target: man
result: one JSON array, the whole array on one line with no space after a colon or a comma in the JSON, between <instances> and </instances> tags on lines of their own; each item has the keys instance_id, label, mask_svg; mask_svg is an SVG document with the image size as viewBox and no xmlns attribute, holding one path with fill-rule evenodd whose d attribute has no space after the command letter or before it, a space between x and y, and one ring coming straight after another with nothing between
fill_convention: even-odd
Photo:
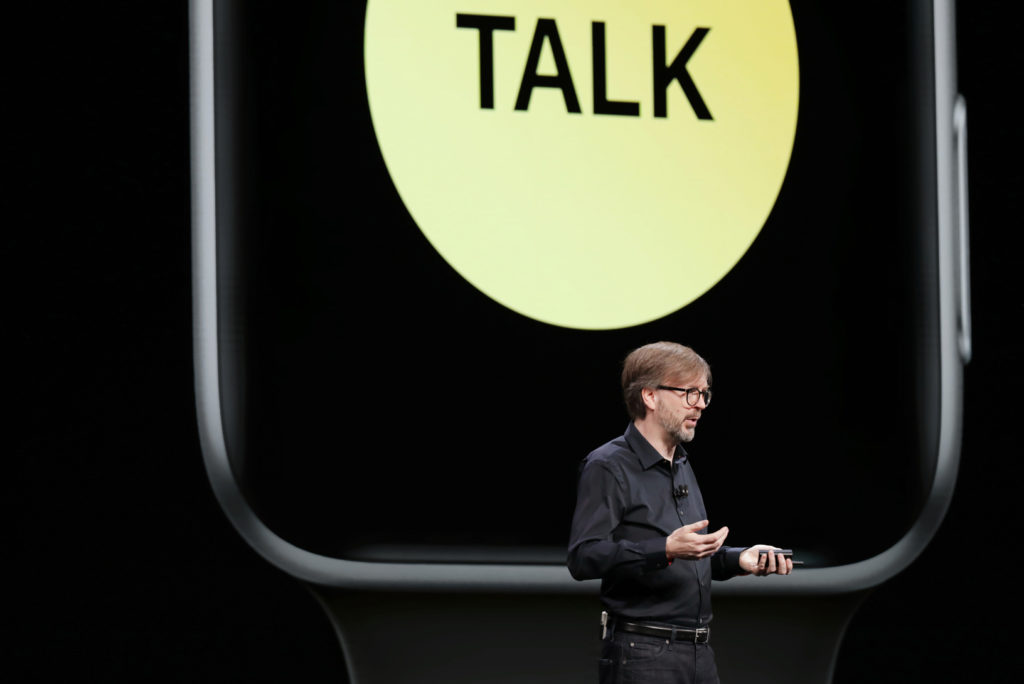
<instances>
[{"instance_id":1,"label":"man","mask_svg":"<svg viewBox=\"0 0 1024 684\"><path fill-rule=\"evenodd\" d=\"M568 568L576 580L601 578L603 639L600 673L600 682L715 683L719 681L709 637L711 579L722 580L740 574L790 574L793 562L781 554L758 552L777 548L765 545L742 548L724 547L728 527L710 533L703 498L682 444L693 440L698 422L711 400L711 374L707 362L687 346L660 341L636 349L626 357L622 374L623 397L632 420L624 435L588 454L581 467L568 556Z\"/></svg>"}]
</instances>

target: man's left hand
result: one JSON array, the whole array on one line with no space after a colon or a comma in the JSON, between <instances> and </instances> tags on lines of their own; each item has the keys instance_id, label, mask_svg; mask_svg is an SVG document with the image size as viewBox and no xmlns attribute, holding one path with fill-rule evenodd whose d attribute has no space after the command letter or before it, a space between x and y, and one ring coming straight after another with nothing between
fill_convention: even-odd
<instances>
[{"instance_id":1,"label":"man's left hand","mask_svg":"<svg viewBox=\"0 0 1024 684\"><path fill-rule=\"evenodd\" d=\"M786 575L791 573L793 568L792 560L778 553L770 553L770 551L777 551L778 547L760 544L747 548L740 554L739 563L745 573L760 576L765 576L771 574L777 574ZM769 551L769 553L761 554L761 550Z\"/></svg>"}]
</instances>

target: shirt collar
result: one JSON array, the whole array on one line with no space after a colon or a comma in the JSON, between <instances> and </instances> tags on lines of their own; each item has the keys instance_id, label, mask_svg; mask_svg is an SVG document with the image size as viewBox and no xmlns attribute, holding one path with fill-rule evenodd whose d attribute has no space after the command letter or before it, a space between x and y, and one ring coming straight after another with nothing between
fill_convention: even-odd
<instances>
[{"instance_id":1,"label":"shirt collar","mask_svg":"<svg viewBox=\"0 0 1024 684\"><path fill-rule=\"evenodd\" d=\"M634 423L630 422L626 430L624 437L631 450L636 454L643 468L648 469L665 460L663 456L649 443L636 427ZM677 444L674 456L675 462L686 463L687 453L681 444Z\"/></svg>"}]
</instances>

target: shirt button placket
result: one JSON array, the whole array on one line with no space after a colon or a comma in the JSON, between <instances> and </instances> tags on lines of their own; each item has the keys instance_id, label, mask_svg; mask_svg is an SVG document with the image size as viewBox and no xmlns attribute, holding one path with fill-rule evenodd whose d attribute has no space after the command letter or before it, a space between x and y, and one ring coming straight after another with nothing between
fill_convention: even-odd
<instances>
[{"instance_id":1,"label":"shirt button placket","mask_svg":"<svg viewBox=\"0 0 1024 684\"><path fill-rule=\"evenodd\" d=\"M688 496L682 496L676 498L678 516L681 524L685 526L686 522L687 505ZM672 466L672 480L673 492L684 486L682 479L679 475L681 471L681 467L678 463L674 462Z\"/></svg>"}]
</instances>

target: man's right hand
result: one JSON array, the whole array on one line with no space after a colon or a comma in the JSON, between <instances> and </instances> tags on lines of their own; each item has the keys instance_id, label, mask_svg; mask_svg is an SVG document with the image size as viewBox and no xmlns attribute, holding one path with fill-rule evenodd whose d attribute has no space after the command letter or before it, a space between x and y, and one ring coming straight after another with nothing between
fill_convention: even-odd
<instances>
[{"instance_id":1,"label":"man's right hand","mask_svg":"<svg viewBox=\"0 0 1024 684\"><path fill-rule=\"evenodd\" d=\"M709 521L703 520L676 529L667 537L666 546L666 555L669 560L680 558L690 560L697 560L714 554L722 545L729 531L726 526L713 533L702 534L699 532L709 526Z\"/></svg>"}]
</instances>

